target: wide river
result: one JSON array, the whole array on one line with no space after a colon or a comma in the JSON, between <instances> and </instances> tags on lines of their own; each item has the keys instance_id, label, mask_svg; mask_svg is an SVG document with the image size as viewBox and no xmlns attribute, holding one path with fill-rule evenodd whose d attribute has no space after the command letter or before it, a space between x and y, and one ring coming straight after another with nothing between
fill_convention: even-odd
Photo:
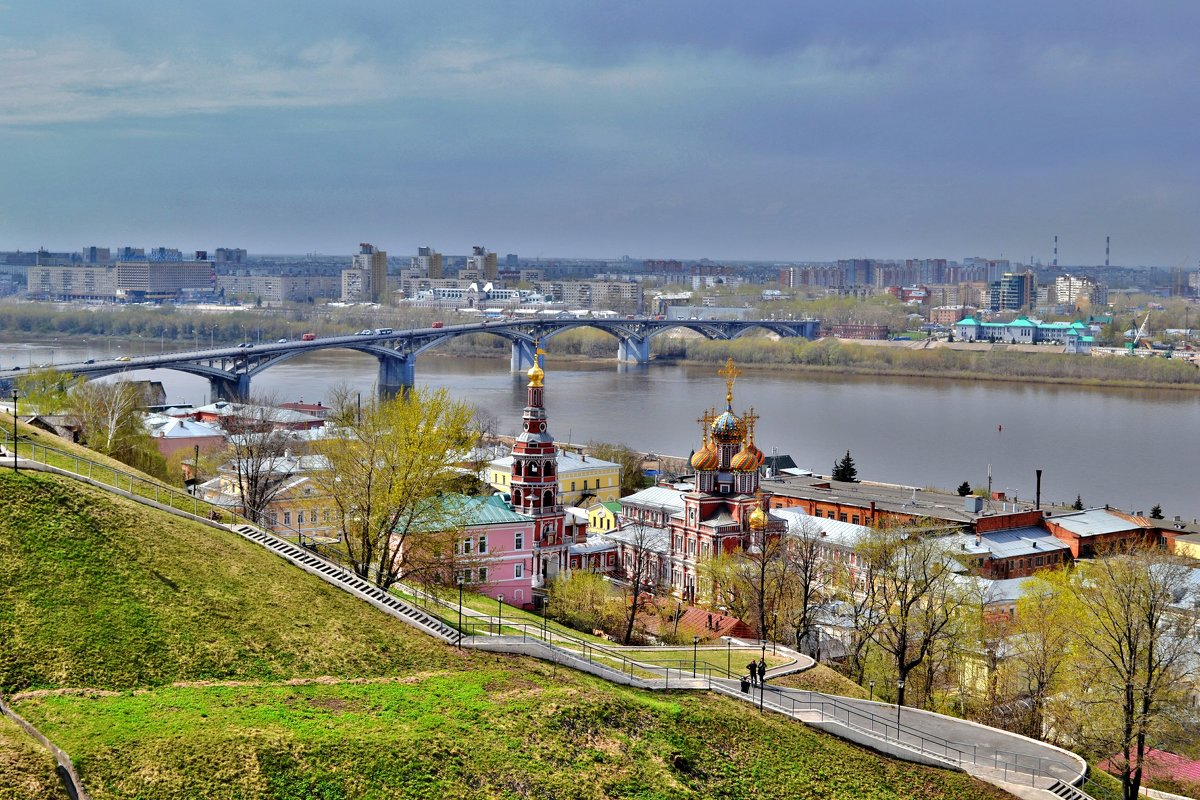
<instances>
[{"instance_id":1,"label":"wide river","mask_svg":"<svg viewBox=\"0 0 1200 800\"><path fill-rule=\"evenodd\" d=\"M1200 430L1200 392L1110 389L982 381L814 375L748 368L735 387L735 411L752 405L760 417L756 442L765 453L790 454L800 467L824 473L849 449L862 479L952 489L965 480L978 487L986 486L990 465L993 490L1032 500L1037 467L1043 469L1043 500L1070 503L1079 494L1085 503L1146 512L1157 502L1168 517L1200 518L1200 494L1195 483L1196 432ZM701 446L697 419L707 407L723 405L725 388L714 367L658 365L642 368L619 368L610 362L554 362L547 363L546 398L551 431L558 440L623 442L639 450L682 456ZM508 359L457 358L427 354L417 360L417 384L448 389L453 395L486 410L498 420L499 433L515 433L525 401L525 379L508 373ZM254 380L253 390L286 400L323 401L333 386L347 385L366 394L373 389L378 367L373 358L350 351L325 351L298 357L268 370ZM155 351L158 341L117 342L101 338L0 344L0 365L50 363ZM163 381L170 403L203 404L209 400L209 386L203 379L170 370L131 372L130 377Z\"/></svg>"}]
</instances>

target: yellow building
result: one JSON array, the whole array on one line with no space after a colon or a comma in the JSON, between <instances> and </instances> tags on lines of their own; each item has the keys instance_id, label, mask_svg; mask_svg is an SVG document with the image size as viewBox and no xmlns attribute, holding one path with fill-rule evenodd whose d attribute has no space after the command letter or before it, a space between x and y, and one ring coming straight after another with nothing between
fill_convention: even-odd
<instances>
[{"instance_id":1,"label":"yellow building","mask_svg":"<svg viewBox=\"0 0 1200 800\"><path fill-rule=\"evenodd\" d=\"M619 519L621 508L620 502L604 502L596 504L588 509L588 532L605 532L615 530L619 527Z\"/></svg>"},{"instance_id":2,"label":"yellow building","mask_svg":"<svg viewBox=\"0 0 1200 800\"><path fill-rule=\"evenodd\" d=\"M557 466L559 475L557 503L564 506L587 506L594 502L614 502L620 497L620 464L569 451L560 451L557 457ZM486 469L486 481L499 492L510 492L509 483L513 460L511 456L491 460Z\"/></svg>"}]
</instances>

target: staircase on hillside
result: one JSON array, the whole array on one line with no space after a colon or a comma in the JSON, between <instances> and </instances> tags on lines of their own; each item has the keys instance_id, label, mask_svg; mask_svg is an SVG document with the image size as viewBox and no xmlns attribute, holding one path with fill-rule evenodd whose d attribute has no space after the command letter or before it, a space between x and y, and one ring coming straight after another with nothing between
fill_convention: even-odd
<instances>
[{"instance_id":1,"label":"staircase on hillside","mask_svg":"<svg viewBox=\"0 0 1200 800\"><path fill-rule=\"evenodd\" d=\"M231 527L234 532L292 562L309 572L376 605L386 612L411 625L444 641L453 642L458 640L460 634L456 629L427 613L404 602L348 570L323 559L303 548L278 538L250 525L243 524Z\"/></svg>"},{"instance_id":2,"label":"staircase on hillside","mask_svg":"<svg viewBox=\"0 0 1200 800\"><path fill-rule=\"evenodd\" d=\"M1049 788L1049 791L1058 797L1068 800L1093 800L1092 797L1076 787L1066 784L1056 778Z\"/></svg>"}]
</instances>

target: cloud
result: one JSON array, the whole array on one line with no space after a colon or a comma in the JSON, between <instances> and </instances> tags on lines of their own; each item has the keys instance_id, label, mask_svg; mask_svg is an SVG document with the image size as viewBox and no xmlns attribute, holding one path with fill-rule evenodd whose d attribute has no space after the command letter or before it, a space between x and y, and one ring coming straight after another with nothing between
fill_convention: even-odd
<instances>
[{"instance_id":1,"label":"cloud","mask_svg":"<svg viewBox=\"0 0 1200 800\"><path fill-rule=\"evenodd\" d=\"M79 39L59 39L34 48L9 46L0 40L0 126L22 126L91 121L110 118L159 117L197 113L216 113L242 108L295 108L352 105L388 95L388 78L378 64L365 59L354 45L338 39L315 42L290 60L271 59L252 52L218 55L199 49L142 55Z\"/></svg>"}]
</instances>

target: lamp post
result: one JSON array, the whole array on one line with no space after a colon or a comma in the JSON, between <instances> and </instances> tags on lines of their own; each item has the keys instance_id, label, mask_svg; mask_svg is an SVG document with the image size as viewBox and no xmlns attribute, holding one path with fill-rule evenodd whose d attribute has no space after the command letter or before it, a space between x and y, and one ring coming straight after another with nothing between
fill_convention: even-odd
<instances>
[{"instance_id":1,"label":"lamp post","mask_svg":"<svg viewBox=\"0 0 1200 800\"><path fill-rule=\"evenodd\" d=\"M543 622L543 638L549 643L548 628L548 598L544 596L542 600Z\"/></svg>"},{"instance_id":2,"label":"lamp post","mask_svg":"<svg viewBox=\"0 0 1200 800\"><path fill-rule=\"evenodd\" d=\"M779 636L778 621L778 610L773 610L773 626L772 649L773 654L777 654L777 640Z\"/></svg>"},{"instance_id":3,"label":"lamp post","mask_svg":"<svg viewBox=\"0 0 1200 800\"><path fill-rule=\"evenodd\" d=\"M463 603L463 590L464 580L461 574L457 577L458 595L458 633L456 645L461 650L463 619L462 605Z\"/></svg>"},{"instance_id":4,"label":"lamp post","mask_svg":"<svg viewBox=\"0 0 1200 800\"><path fill-rule=\"evenodd\" d=\"M700 637L697 635L693 635L693 678L697 677L696 676L697 658L697 648Z\"/></svg>"},{"instance_id":5,"label":"lamp post","mask_svg":"<svg viewBox=\"0 0 1200 800\"><path fill-rule=\"evenodd\" d=\"M17 421L18 409L17 405L18 401L18 390L13 387L12 394L12 398L13 406L12 410L13 416L13 466L14 472L19 471L17 457L18 434Z\"/></svg>"},{"instance_id":6,"label":"lamp post","mask_svg":"<svg viewBox=\"0 0 1200 800\"><path fill-rule=\"evenodd\" d=\"M905 682L902 678L897 681L898 694L897 703L897 737L899 740L900 732L900 725L901 709L904 703L904 696Z\"/></svg>"},{"instance_id":7,"label":"lamp post","mask_svg":"<svg viewBox=\"0 0 1200 800\"><path fill-rule=\"evenodd\" d=\"M194 456L192 482L192 493L194 497L198 495L199 477L199 446L197 443L194 447Z\"/></svg>"},{"instance_id":8,"label":"lamp post","mask_svg":"<svg viewBox=\"0 0 1200 800\"><path fill-rule=\"evenodd\" d=\"M731 679L732 678L731 663L731 641L732 641L730 637L721 637L724 638L727 644L727 673Z\"/></svg>"},{"instance_id":9,"label":"lamp post","mask_svg":"<svg viewBox=\"0 0 1200 800\"><path fill-rule=\"evenodd\" d=\"M504 597L503 593L497 596L498 607L497 622L497 626L496 633L498 637L501 634L502 626L502 608Z\"/></svg>"},{"instance_id":10,"label":"lamp post","mask_svg":"<svg viewBox=\"0 0 1200 800\"><path fill-rule=\"evenodd\" d=\"M869 683L870 697L870 701L873 701L873 697L875 685L875 681L870 679Z\"/></svg>"}]
</instances>

